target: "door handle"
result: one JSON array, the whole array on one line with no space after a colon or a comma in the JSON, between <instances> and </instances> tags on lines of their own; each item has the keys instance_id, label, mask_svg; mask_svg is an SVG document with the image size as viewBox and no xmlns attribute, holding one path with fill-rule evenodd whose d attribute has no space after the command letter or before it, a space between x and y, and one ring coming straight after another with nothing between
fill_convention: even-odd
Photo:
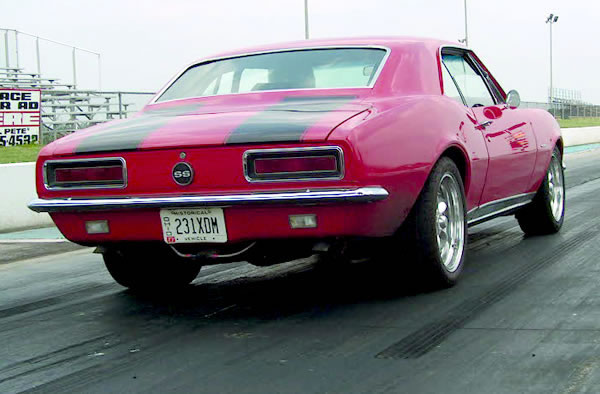
<instances>
[{"instance_id":1,"label":"door handle","mask_svg":"<svg viewBox=\"0 0 600 394\"><path fill-rule=\"evenodd\" d=\"M477 129L483 129L492 124L493 122L491 120L487 120L487 121L481 123L476 126Z\"/></svg>"}]
</instances>

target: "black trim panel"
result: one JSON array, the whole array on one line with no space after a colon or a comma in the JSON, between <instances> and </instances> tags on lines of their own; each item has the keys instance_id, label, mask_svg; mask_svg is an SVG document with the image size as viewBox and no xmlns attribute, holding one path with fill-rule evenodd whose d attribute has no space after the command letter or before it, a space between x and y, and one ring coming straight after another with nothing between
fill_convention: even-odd
<instances>
[{"instance_id":1,"label":"black trim panel","mask_svg":"<svg viewBox=\"0 0 600 394\"><path fill-rule=\"evenodd\" d=\"M512 214L517 209L531 202L533 199L536 193L534 192L514 196L487 203L472 210L467 213L467 221L469 226L472 226L500 216Z\"/></svg>"}]
</instances>

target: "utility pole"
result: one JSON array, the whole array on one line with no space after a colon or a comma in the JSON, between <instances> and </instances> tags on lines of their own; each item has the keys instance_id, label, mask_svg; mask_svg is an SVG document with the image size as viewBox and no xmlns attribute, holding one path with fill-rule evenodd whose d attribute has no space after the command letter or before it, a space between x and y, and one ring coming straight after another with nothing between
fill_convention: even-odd
<instances>
[{"instance_id":1,"label":"utility pole","mask_svg":"<svg viewBox=\"0 0 600 394\"><path fill-rule=\"evenodd\" d=\"M9 51L9 43L8 30L4 30L5 46L5 58L6 68L10 68Z\"/></svg>"},{"instance_id":2,"label":"utility pole","mask_svg":"<svg viewBox=\"0 0 600 394\"><path fill-rule=\"evenodd\" d=\"M464 43L467 47L469 46L468 41L468 27L467 8L467 0L464 0L464 18L465 28L464 26L465 32Z\"/></svg>"},{"instance_id":3,"label":"utility pole","mask_svg":"<svg viewBox=\"0 0 600 394\"><path fill-rule=\"evenodd\" d=\"M549 29L550 35L549 34L550 42L550 82L549 99L549 103L552 104L553 94L553 55L552 32L552 25L558 21L558 16L553 14L550 14L546 20L546 24L549 24L550 30Z\"/></svg>"},{"instance_id":4,"label":"utility pole","mask_svg":"<svg viewBox=\"0 0 600 394\"><path fill-rule=\"evenodd\" d=\"M467 0L464 0L464 28L465 34L463 39L458 39L458 42L463 43L467 48L468 46L468 25L467 6Z\"/></svg>"},{"instance_id":5,"label":"utility pole","mask_svg":"<svg viewBox=\"0 0 600 394\"><path fill-rule=\"evenodd\" d=\"M305 28L305 39L309 40L309 28L308 9L308 0L304 0L304 10Z\"/></svg>"}]
</instances>

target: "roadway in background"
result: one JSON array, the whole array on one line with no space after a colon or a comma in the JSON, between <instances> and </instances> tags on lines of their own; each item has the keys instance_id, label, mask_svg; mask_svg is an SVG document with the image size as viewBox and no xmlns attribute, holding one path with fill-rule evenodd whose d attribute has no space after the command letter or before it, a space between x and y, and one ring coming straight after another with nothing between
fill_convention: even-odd
<instances>
[{"instance_id":1,"label":"roadway in background","mask_svg":"<svg viewBox=\"0 0 600 394\"><path fill-rule=\"evenodd\" d=\"M600 215L600 150L567 154L567 215L562 232L551 236L525 238L513 217L499 219L471 228L464 277L455 288L428 293L415 288L402 271L370 262L354 264L335 272L318 268L310 259L260 269L243 263L205 267L191 287L181 294L170 294L159 288L152 297L135 295L112 282L99 257L88 248L24 260L28 253L0 261L0 392L163 392L167 391L219 393L323 392L362 393L406 392L411 393L555 393L600 392ZM37 243L33 249L48 252L55 243ZM0 243L1 256L15 244ZM402 251L388 258L401 258Z\"/></svg>"}]
</instances>

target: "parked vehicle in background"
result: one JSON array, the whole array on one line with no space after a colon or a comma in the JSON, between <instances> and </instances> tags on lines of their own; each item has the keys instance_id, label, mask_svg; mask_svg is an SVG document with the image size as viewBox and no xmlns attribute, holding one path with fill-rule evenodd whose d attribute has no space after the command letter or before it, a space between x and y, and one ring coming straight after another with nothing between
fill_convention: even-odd
<instances>
[{"instance_id":1,"label":"parked vehicle in background","mask_svg":"<svg viewBox=\"0 0 600 394\"><path fill-rule=\"evenodd\" d=\"M29 205L34 211L49 212L61 232L72 242L99 247L110 273L119 284L136 289L154 289L158 286L179 286L191 283L203 265L242 259L257 265L269 265L316 253L337 259L386 245L386 258L395 264L415 267L439 286L454 285L464 266L468 227L502 215L515 215L526 234L546 234L560 231L564 216L563 146L559 127L548 111L520 108L516 91L506 93L473 51L449 42L409 38L357 38L337 40L313 40L233 52L205 59L183 69L136 117L91 127L58 140L42 149L37 162L37 199Z\"/></svg>"}]
</instances>

